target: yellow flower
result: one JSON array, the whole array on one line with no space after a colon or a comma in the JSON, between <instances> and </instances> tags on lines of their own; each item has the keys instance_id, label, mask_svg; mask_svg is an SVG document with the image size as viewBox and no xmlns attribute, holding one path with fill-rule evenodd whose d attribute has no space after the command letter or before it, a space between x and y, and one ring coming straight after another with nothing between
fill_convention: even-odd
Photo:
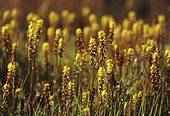
<instances>
[{"instance_id":1,"label":"yellow flower","mask_svg":"<svg viewBox=\"0 0 170 116\"><path fill-rule=\"evenodd\" d=\"M138 98L138 94L136 92L133 96L133 98L132 98L134 103L136 103Z\"/></svg>"},{"instance_id":2,"label":"yellow flower","mask_svg":"<svg viewBox=\"0 0 170 116\"><path fill-rule=\"evenodd\" d=\"M159 15L158 18L158 23L162 23L161 24L165 23L165 16L163 15Z\"/></svg>"},{"instance_id":3,"label":"yellow flower","mask_svg":"<svg viewBox=\"0 0 170 116\"><path fill-rule=\"evenodd\" d=\"M86 7L82 8L81 12L83 16L88 16L90 14L91 10L89 7Z\"/></svg>"},{"instance_id":4,"label":"yellow flower","mask_svg":"<svg viewBox=\"0 0 170 116\"><path fill-rule=\"evenodd\" d=\"M108 74L112 73L113 69L113 66L112 59L108 59L106 62L107 68L107 72Z\"/></svg>"},{"instance_id":5,"label":"yellow flower","mask_svg":"<svg viewBox=\"0 0 170 116\"><path fill-rule=\"evenodd\" d=\"M128 18L131 22L135 22L136 20L136 13L134 11L130 11L128 14Z\"/></svg>"},{"instance_id":6,"label":"yellow flower","mask_svg":"<svg viewBox=\"0 0 170 116\"><path fill-rule=\"evenodd\" d=\"M53 27L49 27L47 31L47 35L49 38L53 38L55 34L55 29Z\"/></svg>"},{"instance_id":7,"label":"yellow flower","mask_svg":"<svg viewBox=\"0 0 170 116\"><path fill-rule=\"evenodd\" d=\"M159 57L159 56L158 52L154 52L152 58L153 58L153 62L157 62L157 61Z\"/></svg>"},{"instance_id":8,"label":"yellow flower","mask_svg":"<svg viewBox=\"0 0 170 116\"><path fill-rule=\"evenodd\" d=\"M70 71L70 67L66 66L64 66L63 70L63 74L68 74Z\"/></svg>"},{"instance_id":9,"label":"yellow flower","mask_svg":"<svg viewBox=\"0 0 170 116\"><path fill-rule=\"evenodd\" d=\"M51 107L54 103L54 98L51 94L49 98L50 103Z\"/></svg>"},{"instance_id":10,"label":"yellow flower","mask_svg":"<svg viewBox=\"0 0 170 116\"><path fill-rule=\"evenodd\" d=\"M98 81L99 81L104 78L105 74L105 69L103 67L99 67L97 75L98 75Z\"/></svg>"},{"instance_id":11,"label":"yellow flower","mask_svg":"<svg viewBox=\"0 0 170 116\"><path fill-rule=\"evenodd\" d=\"M83 35L86 37L88 37L90 33L90 31L91 31L89 26L85 26L87 27L84 27L83 31Z\"/></svg>"},{"instance_id":12,"label":"yellow flower","mask_svg":"<svg viewBox=\"0 0 170 116\"><path fill-rule=\"evenodd\" d=\"M139 22L135 22L132 27L132 29L135 34L139 34L141 31L141 24L140 26Z\"/></svg>"},{"instance_id":13,"label":"yellow flower","mask_svg":"<svg viewBox=\"0 0 170 116\"><path fill-rule=\"evenodd\" d=\"M128 19L124 19L123 22L122 27L123 25L123 29L128 29L130 25L130 23Z\"/></svg>"},{"instance_id":14,"label":"yellow flower","mask_svg":"<svg viewBox=\"0 0 170 116\"><path fill-rule=\"evenodd\" d=\"M48 19L51 26L54 25L56 25L59 20L59 16L56 12L52 11L49 13Z\"/></svg>"},{"instance_id":15,"label":"yellow flower","mask_svg":"<svg viewBox=\"0 0 170 116\"><path fill-rule=\"evenodd\" d=\"M8 32L9 30L9 25L4 25L6 26L2 26L2 28L1 33L4 34Z\"/></svg>"},{"instance_id":16,"label":"yellow flower","mask_svg":"<svg viewBox=\"0 0 170 116\"><path fill-rule=\"evenodd\" d=\"M114 29L116 25L115 21L113 20L115 19L110 19L109 23L109 27L110 29Z\"/></svg>"},{"instance_id":17,"label":"yellow flower","mask_svg":"<svg viewBox=\"0 0 170 116\"><path fill-rule=\"evenodd\" d=\"M91 30L92 32L96 32L98 30L99 26L96 22L95 22L91 24Z\"/></svg>"},{"instance_id":18,"label":"yellow flower","mask_svg":"<svg viewBox=\"0 0 170 116\"><path fill-rule=\"evenodd\" d=\"M89 41L89 48L91 51L91 48L96 46L96 42L94 38L92 36Z\"/></svg>"},{"instance_id":19,"label":"yellow flower","mask_svg":"<svg viewBox=\"0 0 170 116\"><path fill-rule=\"evenodd\" d=\"M63 44L64 42L62 37L60 40L59 38L59 42L58 46L59 50L62 50L63 48Z\"/></svg>"},{"instance_id":20,"label":"yellow flower","mask_svg":"<svg viewBox=\"0 0 170 116\"><path fill-rule=\"evenodd\" d=\"M43 45L43 51L48 50L49 50L49 43L48 42L44 42Z\"/></svg>"},{"instance_id":21,"label":"yellow flower","mask_svg":"<svg viewBox=\"0 0 170 116\"><path fill-rule=\"evenodd\" d=\"M95 14L90 14L89 19L90 24L92 24L96 22L97 22L97 18Z\"/></svg>"},{"instance_id":22,"label":"yellow flower","mask_svg":"<svg viewBox=\"0 0 170 116\"><path fill-rule=\"evenodd\" d=\"M73 13L69 13L69 14L67 19L69 23L72 23L73 22L75 18L75 14Z\"/></svg>"},{"instance_id":23,"label":"yellow flower","mask_svg":"<svg viewBox=\"0 0 170 116\"><path fill-rule=\"evenodd\" d=\"M76 34L78 37L81 33L82 35L82 31L79 27L77 30L76 28Z\"/></svg>"},{"instance_id":24,"label":"yellow flower","mask_svg":"<svg viewBox=\"0 0 170 116\"><path fill-rule=\"evenodd\" d=\"M101 95L103 98L107 98L105 97L108 96L108 92L107 94L106 90L102 90L104 91L101 91Z\"/></svg>"},{"instance_id":25,"label":"yellow flower","mask_svg":"<svg viewBox=\"0 0 170 116\"><path fill-rule=\"evenodd\" d=\"M104 31L99 31L98 34L99 41L105 41L105 35Z\"/></svg>"},{"instance_id":26,"label":"yellow flower","mask_svg":"<svg viewBox=\"0 0 170 116\"><path fill-rule=\"evenodd\" d=\"M56 39L58 39L59 40L62 35L62 32L60 28L57 28L55 34L56 32Z\"/></svg>"},{"instance_id":27,"label":"yellow flower","mask_svg":"<svg viewBox=\"0 0 170 116\"><path fill-rule=\"evenodd\" d=\"M84 108L83 110L85 114L85 116L90 116L90 111L89 107Z\"/></svg>"},{"instance_id":28,"label":"yellow flower","mask_svg":"<svg viewBox=\"0 0 170 116\"><path fill-rule=\"evenodd\" d=\"M18 13L18 9L16 8L14 8L11 13L12 18L15 19L17 18Z\"/></svg>"},{"instance_id":29,"label":"yellow flower","mask_svg":"<svg viewBox=\"0 0 170 116\"><path fill-rule=\"evenodd\" d=\"M10 14L11 14L10 10L5 10L3 14L2 21L3 19L3 22L10 18Z\"/></svg>"},{"instance_id":30,"label":"yellow flower","mask_svg":"<svg viewBox=\"0 0 170 116\"><path fill-rule=\"evenodd\" d=\"M50 85L47 83L45 84L44 85L44 90L49 89Z\"/></svg>"},{"instance_id":31,"label":"yellow flower","mask_svg":"<svg viewBox=\"0 0 170 116\"><path fill-rule=\"evenodd\" d=\"M69 11L67 10L63 10L61 13L61 14L63 18L67 18L68 14L69 16Z\"/></svg>"},{"instance_id":32,"label":"yellow flower","mask_svg":"<svg viewBox=\"0 0 170 116\"><path fill-rule=\"evenodd\" d=\"M106 28L108 24L109 17L104 15L104 16L101 17L101 24L103 28Z\"/></svg>"},{"instance_id":33,"label":"yellow flower","mask_svg":"<svg viewBox=\"0 0 170 116\"><path fill-rule=\"evenodd\" d=\"M151 28L148 24L144 24L143 27L143 36L145 39L150 38L153 34L154 31L152 27Z\"/></svg>"},{"instance_id":34,"label":"yellow flower","mask_svg":"<svg viewBox=\"0 0 170 116\"><path fill-rule=\"evenodd\" d=\"M15 72L16 68L16 67L15 63L10 62L8 65L8 72Z\"/></svg>"}]
</instances>

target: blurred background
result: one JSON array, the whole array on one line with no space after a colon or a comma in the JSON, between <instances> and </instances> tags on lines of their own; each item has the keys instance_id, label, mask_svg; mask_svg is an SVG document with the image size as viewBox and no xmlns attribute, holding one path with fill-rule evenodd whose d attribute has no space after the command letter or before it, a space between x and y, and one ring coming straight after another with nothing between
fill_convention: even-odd
<instances>
[{"instance_id":1,"label":"blurred background","mask_svg":"<svg viewBox=\"0 0 170 116\"><path fill-rule=\"evenodd\" d=\"M0 14L2 18L2 12L7 9L9 9L18 8L21 12L21 19L29 12L39 13L38 14L45 18L48 15L49 11L53 10L60 13L62 10L67 9L71 11L73 11L79 14L81 8L85 6L87 6L91 8L93 12L99 16L103 15L104 14L110 14L114 16L117 20L121 19L126 16L127 12L130 10L134 10L137 14L138 18L142 18L147 21L148 21L154 17L158 14L164 14L167 18L170 14L170 0L0 0L0 9L1 7Z\"/></svg>"}]
</instances>

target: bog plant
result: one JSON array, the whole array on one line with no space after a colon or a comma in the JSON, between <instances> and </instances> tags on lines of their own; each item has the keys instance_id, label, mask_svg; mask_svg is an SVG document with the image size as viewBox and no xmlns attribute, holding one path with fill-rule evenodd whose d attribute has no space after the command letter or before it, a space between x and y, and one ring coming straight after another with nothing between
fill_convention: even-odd
<instances>
[{"instance_id":1,"label":"bog plant","mask_svg":"<svg viewBox=\"0 0 170 116\"><path fill-rule=\"evenodd\" d=\"M92 12L90 8L86 7L82 9L80 14L76 14L67 10L63 10L60 14L52 10L47 17L43 19L38 14L30 13L26 16L26 23L20 24L19 9L8 10L4 11L1 19L2 25L0 28L1 32L0 41L0 84L1 88L0 93L0 115L45 115L49 116L53 115L66 116L123 116L138 116L166 116L170 115L170 61L169 34L167 27L166 19L164 15L158 15L157 19L152 23L145 22L143 19L138 19L137 15L134 11L130 11L127 16L123 20L116 21L112 15L105 15L100 18ZM84 24L79 27L78 19ZM24 25L28 28L20 28L20 25ZM76 16L80 15L81 19Z\"/></svg>"}]
</instances>

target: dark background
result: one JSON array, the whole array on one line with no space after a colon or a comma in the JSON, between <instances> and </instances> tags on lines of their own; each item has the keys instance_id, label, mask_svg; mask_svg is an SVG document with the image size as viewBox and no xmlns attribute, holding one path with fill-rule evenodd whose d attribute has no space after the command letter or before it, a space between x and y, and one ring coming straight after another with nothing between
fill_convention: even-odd
<instances>
[{"instance_id":1,"label":"dark background","mask_svg":"<svg viewBox=\"0 0 170 116\"><path fill-rule=\"evenodd\" d=\"M0 0L0 15L2 18L2 12L7 9L17 8L19 9L21 13L20 18L23 19L26 15L28 12L32 12L36 13L40 15L44 18L48 16L49 11L53 10L59 13L63 10L66 9L70 10L75 12L77 17L80 13L80 9L85 6L89 6L92 10L98 16L100 16L104 14L110 14L114 16L116 20L119 20L125 17L130 9L136 11L138 18L142 18L146 21L150 21L154 17L159 14L163 14L168 18L170 14L170 0Z\"/></svg>"}]
</instances>

